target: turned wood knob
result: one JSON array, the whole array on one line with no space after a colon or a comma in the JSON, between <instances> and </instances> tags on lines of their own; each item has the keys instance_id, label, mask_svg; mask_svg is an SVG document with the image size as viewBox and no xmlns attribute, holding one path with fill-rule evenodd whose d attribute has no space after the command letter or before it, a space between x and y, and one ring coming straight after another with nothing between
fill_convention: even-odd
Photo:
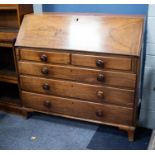
<instances>
[{"instance_id":1,"label":"turned wood knob","mask_svg":"<svg viewBox=\"0 0 155 155\"><path fill-rule=\"evenodd\" d=\"M47 62L48 58L47 55L43 54L40 56L40 60L44 62Z\"/></svg>"},{"instance_id":2,"label":"turned wood knob","mask_svg":"<svg viewBox=\"0 0 155 155\"><path fill-rule=\"evenodd\" d=\"M96 62L96 66L99 67L103 67L104 65L104 64L103 60L97 60Z\"/></svg>"},{"instance_id":3,"label":"turned wood knob","mask_svg":"<svg viewBox=\"0 0 155 155\"><path fill-rule=\"evenodd\" d=\"M52 105L50 101L49 100L45 100L47 101L44 101L43 105L47 108L51 108Z\"/></svg>"},{"instance_id":4,"label":"turned wood knob","mask_svg":"<svg viewBox=\"0 0 155 155\"><path fill-rule=\"evenodd\" d=\"M49 72L47 67L43 67L41 70L41 73L44 74L48 74L48 72Z\"/></svg>"},{"instance_id":5,"label":"turned wood knob","mask_svg":"<svg viewBox=\"0 0 155 155\"><path fill-rule=\"evenodd\" d=\"M98 81L103 82L104 80L104 76L101 72L99 75L98 73L97 79Z\"/></svg>"},{"instance_id":6,"label":"turned wood knob","mask_svg":"<svg viewBox=\"0 0 155 155\"><path fill-rule=\"evenodd\" d=\"M104 98L104 94L103 91L98 91L97 93L97 97L103 99Z\"/></svg>"},{"instance_id":7,"label":"turned wood knob","mask_svg":"<svg viewBox=\"0 0 155 155\"><path fill-rule=\"evenodd\" d=\"M46 83L45 82L42 86L43 89L45 90L49 90L50 88L50 86Z\"/></svg>"},{"instance_id":8,"label":"turned wood knob","mask_svg":"<svg viewBox=\"0 0 155 155\"><path fill-rule=\"evenodd\" d=\"M99 110L97 111L96 112L96 116L99 117L103 117L103 111Z\"/></svg>"}]
</instances>

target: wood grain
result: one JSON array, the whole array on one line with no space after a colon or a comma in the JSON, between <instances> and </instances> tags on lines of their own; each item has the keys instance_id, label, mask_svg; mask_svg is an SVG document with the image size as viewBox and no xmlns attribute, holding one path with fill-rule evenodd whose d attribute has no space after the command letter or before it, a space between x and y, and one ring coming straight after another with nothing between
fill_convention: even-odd
<instances>
[{"instance_id":1,"label":"wood grain","mask_svg":"<svg viewBox=\"0 0 155 155\"><path fill-rule=\"evenodd\" d=\"M21 4L0 4L0 28L4 28L6 29L10 28L15 29L19 29L20 25L25 14L31 13L33 12L33 8L32 4L23 4L25 5Z\"/></svg>"},{"instance_id":2,"label":"wood grain","mask_svg":"<svg viewBox=\"0 0 155 155\"><path fill-rule=\"evenodd\" d=\"M96 102L106 102L112 104L120 105L125 106L133 106L134 100L134 92L133 90L129 90L114 88L102 86L96 86L88 84L84 84L80 83L67 81L61 80L57 80L51 79L41 78L30 76L20 76L21 87L23 91L24 90L32 92L48 94L67 97L71 97L76 98L83 99ZM103 93L103 98L98 97L97 93L99 92L97 91L102 91ZM45 86L44 88L42 87Z\"/></svg>"},{"instance_id":3,"label":"wood grain","mask_svg":"<svg viewBox=\"0 0 155 155\"><path fill-rule=\"evenodd\" d=\"M54 78L70 80L76 81L93 84L106 85L116 87L126 88L130 89L134 89L135 88L136 74L126 73L122 72L108 71L93 69L84 68L80 67L69 66L55 65L45 64L32 62L24 61L19 61L19 70L20 74L36 76L48 78ZM99 75L103 75L103 81L102 78L100 82L98 79ZM42 72L45 70L47 72Z\"/></svg>"},{"instance_id":4,"label":"wood grain","mask_svg":"<svg viewBox=\"0 0 155 155\"><path fill-rule=\"evenodd\" d=\"M54 50L47 51L45 50L40 50L24 49L19 49L20 53L20 59L23 60L29 60L33 61L42 62L40 58L41 58L42 54L43 55L47 56L47 61L44 62L48 63L52 63L65 64L70 64L70 53L68 52L61 52Z\"/></svg>"},{"instance_id":5,"label":"wood grain","mask_svg":"<svg viewBox=\"0 0 155 155\"><path fill-rule=\"evenodd\" d=\"M131 69L132 59L130 57L126 57L120 56L121 57L115 56L103 56L105 55L99 56L92 55L76 54L72 54L72 62L70 62L74 65L81 66L93 67L102 69L106 69L121 70L131 71ZM103 66L99 67L98 67L96 63L99 60L103 61Z\"/></svg>"},{"instance_id":6,"label":"wood grain","mask_svg":"<svg viewBox=\"0 0 155 155\"><path fill-rule=\"evenodd\" d=\"M1 80L0 86L1 90L0 97L0 110L3 111L10 112L18 114L22 114L26 112L22 106L20 98L18 93L19 79L19 75L17 71L16 60L16 56L14 52L14 45L23 16L27 13L31 13L33 9L32 8L32 4L27 5L27 4L23 5L19 4L0 4L0 82Z\"/></svg>"},{"instance_id":7,"label":"wood grain","mask_svg":"<svg viewBox=\"0 0 155 155\"><path fill-rule=\"evenodd\" d=\"M142 45L144 18L143 16L125 16L98 14L80 14L71 13L67 14L59 13L45 13L41 14L33 14L25 16L24 20L17 38L16 45L16 52L18 60L18 66L20 74L20 85L21 87L23 106L31 110L64 117L88 121L103 124L117 126L122 129L127 131L129 140L134 140L134 132L136 125L137 106L139 99L138 93L139 83L139 68Z\"/></svg>"},{"instance_id":8,"label":"wood grain","mask_svg":"<svg viewBox=\"0 0 155 155\"><path fill-rule=\"evenodd\" d=\"M56 14L49 13L47 14L34 14L26 15L23 21L19 34L17 38L16 46L29 47L44 48L65 49L69 50L88 51L95 51L95 52L130 55L134 55L138 56L140 53L140 45L142 34L144 18L140 17L132 16L134 17L128 16L105 16L104 14L99 16L91 15L88 16L83 14L81 16L78 14L68 14L70 15Z\"/></svg>"},{"instance_id":9,"label":"wood grain","mask_svg":"<svg viewBox=\"0 0 155 155\"><path fill-rule=\"evenodd\" d=\"M125 125L128 124L132 125L132 117L130 117L132 114L133 109L114 106L105 105L95 104L91 102L82 101L80 100L63 98L54 96L50 96L32 93L24 92L23 90L22 95L23 102L25 106L25 107L29 107L35 109L43 111L54 112L61 114L65 114L73 116L78 117L89 119L102 121L103 122L120 123ZM45 101L49 101L50 105L51 106L46 106L45 103ZM98 115L99 111L101 113L103 113L103 115Z\"/></svg>"},{"instance_id":10,"label":"wood grain","mask_svg":"<svg viewBox=\"0 0 155 155\"><path fill-rule=\"evenodd\" d=\"M0 30L0 42L11 42L11 44L14 42L17 36L18 31L17 33L17 31L13 31L12 33L12 31L2 32Z\"/></svg>"}]
</instances>

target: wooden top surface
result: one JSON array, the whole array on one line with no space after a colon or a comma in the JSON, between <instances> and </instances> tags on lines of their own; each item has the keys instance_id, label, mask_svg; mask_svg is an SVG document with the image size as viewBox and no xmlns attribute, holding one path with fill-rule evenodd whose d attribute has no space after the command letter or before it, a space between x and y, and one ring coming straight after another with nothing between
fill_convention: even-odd
<instances>
[{"instance_id":1,"label":"wooden top surface","mask_svg":"<svg viewBox=\"0 0 155 155\"><path fill-rule=\"evenodd\" d=\"M25 16L19 32L15 46L28 47L54 49L72 50L92 52L118 54L139 56L141 49L141 43L143 32L144 18L141 16L119 16L115 15L93 14L74 14L52 13L45 13L41 14L30 14Z\"/></svg>"},{"instance_id":2,"label":"wooden top surface","mask_svg":"<svg viewBox=\"0 0 155 155\"><path fill-rule=\"evenodd\" d=\"M16 10L20 8L18 7L26 6L30 5L28 4L0 4L0 11L3 10Z\"/></svg>"},{"instance_id":3,"label":"wooden top surface","mask_svg":"<svg viewBox=\"0 0 155 155\"><path fill-rule=\"evenodd\" d=\"M12 31L10 31L12 30L8 31L3 30L2 32L0 28L0 42L12 42L10 43L14 42L17 36L17 32L18 33L16 30Z\"/></svg>"},{"instance_id":4,"label":"wooden top surface","mask_svg":"<svg viewBox=\"0 0 155 155\"><path fill-rule=\"evenodd\" d=\"M19 5L17 4L0 4L0 10L13 10L17 9Z\"/></svg>"}]
</instances>

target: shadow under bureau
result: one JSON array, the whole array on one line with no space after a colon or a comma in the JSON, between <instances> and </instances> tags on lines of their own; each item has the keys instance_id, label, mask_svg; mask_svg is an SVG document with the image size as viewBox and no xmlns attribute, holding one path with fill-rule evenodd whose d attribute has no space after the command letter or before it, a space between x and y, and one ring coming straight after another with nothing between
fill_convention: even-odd
<instances>
[{"instance_id":1,"label":"shadow under bureau","mask_svg":"<svg viewBox=\"0 0 155 155\"><path fill-rule=\"evenodd\" d=\"M115 126L127 131L129 140L133 140L136 123L139 96L140 66L140 59L142 47L143 30L144 18L140 16L121 16L98 14L77 14L46 13L42 14L31 14L25 16L18 35L16 43L16 52L21 93L22 104L29 113L35 111L76 119Z\"/></svg>"}]
</instances>

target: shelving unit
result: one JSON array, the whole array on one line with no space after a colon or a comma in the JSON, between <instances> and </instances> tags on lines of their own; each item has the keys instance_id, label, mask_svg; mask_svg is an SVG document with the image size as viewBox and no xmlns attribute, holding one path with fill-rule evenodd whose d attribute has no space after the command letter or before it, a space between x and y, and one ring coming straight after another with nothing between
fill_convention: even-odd
<instances>
[{"instance_id":1,"label":"shelving unit","mask_svg":"<svg viewBox=\"0 0 155 155\"><path fill-rule=\"evenodd\" d=\"M10 104L11 102L11 104L20 105L19 93L18 86L17 84L13 84L13 83L11 84L7 82L0 82L1 88L0 92L0 96L1 102Z\"/></svg>"},{"instance_id":2,"label":"shelving unit","mask_svg":"<svg viewBox=\"0 0 155 155\"><path fill-rule=\"evenodd\" d=\"M3 82L18 84L18 78L16 68L15 61L15 57L13 47L0 47L0 81Z\"/></svg>"},{"instance_id":3,"label":"shelving unit","mask_svg":"<svg viewBox=\"0 0 155 155\"><path fill-rule=\"evenodd\" d=\"M14 40L8 40L6 41L5 39L1 40L0 53L0 103L7 104L9 107L9 104L14 104L12 105L20 106L20 102L18 86L18 78L16 66L16 60L14 50L14 42L15 38L12 39ZM4 38L7 36L3 35L5 36Z\"/></svg>"},{"instance_id":4,"label":"shelving unit","mask_svg":"<svg viewBox=\"0 0 155 155\"><path fill-rule=\"evenodd\" d=\"M20 112L19 111L21 107L19 90L18 79L18 72L16 66L16 58L15 54L14 45L22 20L25 14L32 13L33 11L33 6L28 4L29 5L21 4L22 5L14 4L0 4L0 110L3 110L11 112L16 111Z\"/></svg>"},{"instance_id":5,"label":"shelving unit","mask_svg":"<svg viewBox=\"0 0 155 155\"><path fill-rule=\"evenodd\" d=\"M0 71L0 81L2 82L6 82L11 83L18 84L18 81L17 74L13 71L5 69L1 70Z\"/></svg>"}]
</instances>

